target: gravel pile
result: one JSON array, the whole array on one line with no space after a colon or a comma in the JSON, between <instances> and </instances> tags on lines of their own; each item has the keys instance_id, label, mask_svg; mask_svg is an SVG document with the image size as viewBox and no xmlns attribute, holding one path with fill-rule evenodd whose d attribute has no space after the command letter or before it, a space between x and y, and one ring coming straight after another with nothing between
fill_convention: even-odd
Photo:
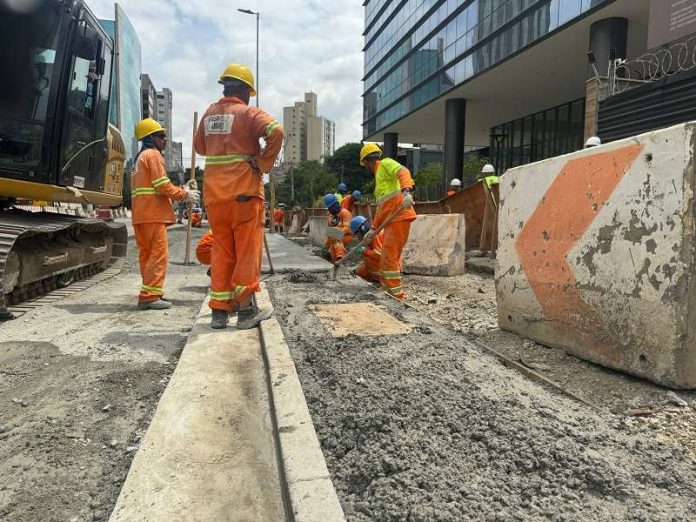
<instances>
[{"instance_id":1,"label":"gravel pile","mask_svg":"<svg viewBox=\"0 0 696 522\"><path fill-rule=\"evenodd\" d=\"M348 519L354 521L561 520L692 520L696 497L696 465L684 446L648 437L633 429L625 418L599 414L538 385L505 368L470 344L465 335L441 326L399 304L370 294L358 280L344 280L339 283L301 284L276 281L271 283L276 311L290 345L328 465ZM346 302L361 300L376 300L399 319L415 325L410 335L332 338L306 307L306 302Z\"/></svg>"}]
</instances>

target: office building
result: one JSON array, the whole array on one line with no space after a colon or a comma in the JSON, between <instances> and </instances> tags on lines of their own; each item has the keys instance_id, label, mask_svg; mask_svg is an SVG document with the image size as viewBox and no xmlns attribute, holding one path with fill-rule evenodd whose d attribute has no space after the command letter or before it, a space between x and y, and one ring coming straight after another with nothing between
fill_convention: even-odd
<instances>
[{"instance_id":1,"label":"office building","mask_svg":"<svg viewBox=\"0 0 696 522\"><path fill-rule=\"evenodd\" d=\"M167 88L163 88L161 91L157 91L156 95L157 103L157 114L156 118L161 125L168 130L171 136L172 128L172 111L173 103L171 90ZM171 172L174 170L173 147L168 146L164 151L165 165L167 172Z\"/></svg>"},{"instance_id":2,"label":"office building","mask_svg":"<svg viewBox=\"0 0 696 522\"><path fill-rule=\"evenodd\" d=\"M100 20L100 24L114 40L117 59L115 63L110 106L110 122L122 132L124 139L127 161L126 168L129 172L134 157L137 152L137 142L134 136L134 129L141 116L140 104L141 48L139 39L135 30L122 8L115 4L115 20Z\"/></svg>"},{"instance_id":3,"label":"office building","mask_svg":"<svg viewBox=\"0 0 696 522\"><path fill-rule=\"evenodd\" d=\"M466 147L486 148L499 173L510 167L577 150L586 138L597 133L606 141L696 117L695 104L679 93L696 91L696 63L672 64L650 50L678 46L672 56L693 56L696 39L687 39L696 32L696 3L688 1L637 0L365 0L364 98L363 139L384 143L386 155L396 155L397 143L444 144L445 182L460 176ZM597 74L587 60L591 51ZM650 70L650 63L660 63L656 70ZM670 99L670 110L662 110Z\"/></svg>"},{"instance_id":4,"label":"office building","mask_svg":"<svg viewBox=\"0 0 696 522\"><path fill-rule=\"evenodd\" d=\"M180 185L184 180L183 151L182 142L170 141L167 148L170 149L171 159L171 168L169 171L170 176L175 176Z\"/></svg>"},{"instance_id":5,"label":"office building","mask_svg":"<svg viewBox=\"0 0 696 522\"><path fill-rule=\"evenodd\" d=\"M142 74L141 77L140 96L141 100L141 118L149 118L158 119L158 104L157 91L148 74Z\"/></svg>"},{"instance_id":6,"label":"office building","mask_svg":"<svg viewBox=\"0 0 696 522\"><path fill-rule=\"evenodd\" d=\"M295 102L294 106L284 107L283 114L283 124L285 132L285 142L283 162L296 164L302 161L309 161L314 160L323 162L325 158L333 154L335 147L335 123L317 114L318 98L315 92L306 92L303 101Z\"/></svg>"}]
</instances>

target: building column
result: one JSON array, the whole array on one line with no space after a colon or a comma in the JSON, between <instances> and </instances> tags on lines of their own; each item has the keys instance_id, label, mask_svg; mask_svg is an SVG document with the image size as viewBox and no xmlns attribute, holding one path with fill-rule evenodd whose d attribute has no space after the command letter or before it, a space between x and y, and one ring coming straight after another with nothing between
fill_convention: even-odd
<instances>
[{"instance_id":1,"label":"building column","mask_svg":"<svg viewBox=\"0 0 696 522\"><path fill-rule=\"evenodd\" d=\"M613 17L597 21L592 24L590 28L589 49L594 55L596 59L596 66L600 76L607 76L608 74L610 55L611 50L614 49L616 58L626 58L627 52L628 19L620 17ZM589 77L595 77L591 67L589 69Z\"/></svg>"},{"instance_id":2,"label":"building column","mask_svg":"<svg viewBox=\"0 0 696 522\"><path fill-rule=\"evenodd\" d=\"M385 133L384 136L383 157L388 157L392 159L397 160L398 152L398 133Z\"/></svg>"},{"instance_id":3,"label":"building column","mask_svg":"<svg viewBox=\"0 0 696 522\"><path fill-rule=\"evenodd\" d=\"M455 178L462 179L463 171L465 130L466 104L466 99L446 99L445 112L444 147L444 169L445 185L449 186L450 181Z\"/></svg>"},{"instance_id":4,"label":"building column","mask_svg":"<svg viewBox=\"0 0 696 522\"><path fill-rule=\"evenodd\" d=\"M626 58L627 51L628 19L620 17L612 17L595 22L590 26L589 49L594 55L596 61L595 66L604 84L609 73L609 63L613 50L615 58ZM588 65L588 79L586 85L586 94L584 136L585 142L589 137L597 135L597 127L599 114L599 101L602 95L600 86L592 67Z\"/></svg>"}]
</instances>

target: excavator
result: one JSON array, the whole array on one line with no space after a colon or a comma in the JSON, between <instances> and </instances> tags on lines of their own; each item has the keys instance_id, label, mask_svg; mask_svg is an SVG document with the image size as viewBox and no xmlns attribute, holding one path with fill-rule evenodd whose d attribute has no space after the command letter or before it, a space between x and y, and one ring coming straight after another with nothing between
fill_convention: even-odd
<instances>
[{"instance_id":1,"label":"excavator","mask_svg":"<svg viewBox=\"0 0 696 522\"><path fill-rule=\"evenodd\" d=\"M0 0L0 320L13 318L8 306L32 299L103 270L126 254L128 233L125 225L82 216L37 211L31 202L72 203L81 210L84 205L115 207L121 205L124 174L125 150L123 138L118 129L109 123L110 98L114 64L114 43L82 0L35 0L20 2Z\"/></svg>"}]
</instances>

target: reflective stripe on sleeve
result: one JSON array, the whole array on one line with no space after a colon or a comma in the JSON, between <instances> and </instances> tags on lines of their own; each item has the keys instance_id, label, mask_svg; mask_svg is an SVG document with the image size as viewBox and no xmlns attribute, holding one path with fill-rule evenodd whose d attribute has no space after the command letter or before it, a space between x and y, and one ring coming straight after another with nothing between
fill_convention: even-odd
<instances>
[{"instance_id":1,"label":"reflective stripe on sleeve","mask_svg":"<svg viewBox=\"0 0 696 522\"><path fill-rule=\"evenodd\" d=\"M264 134L264 136L267 136L271 134L274 130L280 126L279 122L274 120L266 126Z\"/></svg>"},{"instance_id":2,"label":"reflective stripe on sleeve","mask_svg":"<svg viewBox=\"0 0 696 522\"><path fill-rule=\"evenodd\" d=\"M156 195L158 191L154 188L150 187L141 187L143 188L138 188L134 189L131 193L132 198L133 197L145 195Z\"/></svg>"},{"instance_id":3,"label":"reflective stripe on sleeve","mask_svg":"<svg viewBox=\"0 0 696 522\"><path fill-rule=\"evenodd\" d=\"M160 186L164 185L168 183L171 183L170 179L166 176L162 177L152 181L152 185L156 188Z\"/></svg>"}]
</instances>

